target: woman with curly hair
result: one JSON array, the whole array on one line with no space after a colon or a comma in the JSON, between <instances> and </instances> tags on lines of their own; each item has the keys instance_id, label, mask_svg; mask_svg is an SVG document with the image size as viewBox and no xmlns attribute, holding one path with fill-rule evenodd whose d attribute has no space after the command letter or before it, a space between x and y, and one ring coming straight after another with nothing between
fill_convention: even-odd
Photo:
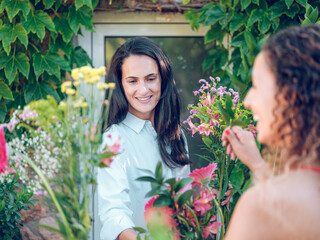
<instances>
[{"instance_id":1,"label":"woman with curly hair","mask_svg":"<svg viewBox=\"0 0 320 240\"><path fill-rule=\"evenodd\" d=\"M281 149L281 158L272 159L273 164L278 168L278 173L275 177L260 155L252 134L236 127L226 129L222 135L223 144L227 146L227 152L234 160L236 156L251 169L257 178L257 183L241 197L235 209L227 232L226 239L248 240L279 239L319 239L320 233L320 112L320 25L310 25L299 27L292 27L269 38L255 61L252 73L252 86L244 102L246 107L252 110L254 117L257 122L258 136L258 141L271 147Z\"/></svg>"}]
</instances>

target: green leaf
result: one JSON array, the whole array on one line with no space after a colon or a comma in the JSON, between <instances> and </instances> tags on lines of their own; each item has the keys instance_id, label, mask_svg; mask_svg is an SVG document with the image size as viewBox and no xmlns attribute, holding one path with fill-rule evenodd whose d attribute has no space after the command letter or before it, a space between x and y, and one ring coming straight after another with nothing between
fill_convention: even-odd
<instances>
[{"instance_id":1,"label":"green leaf","mask_svg":"<svg viewBox=\"0 0 320 240\"><path fill-rule=\"evenodd\" d=\"M269 9L271 13L271 20L277 17L279 17L284 14L286 13L287 9L287 7L284 1L277 1L276 3L272 5Z\"/></svg>"},{"instance_id":2,"label":"green leaf","mask_svg":"<svg viewBox=\"0 0 320 240\"><path fill-rule=\"evenodd\" d=\"M56 30L62 35L63 39L66 43L69 43L71 41L73 34L73 32L71 28L70 27L67 16L64 14L60 17L56 15L53 21L55 25Z\"/></svg>"},{"instance_id":3,"label":"green leaf","mask_svg":"<svg viewBox=\"0 0 320 240\"><path fill-rule=\"evenodd\" d=\"M53 86L50 83L46 82L35 82L37 83L29 84L28 84L25 90L24 95L25 100L26 104L30 103L30 102L35 100L44 99L49 95L53 96L57 101L60 101L60 98Z\"/></svg>"},{"instance_id":4,"label":"green leaf","mask_svg":"<svg viewBox=\"0 0 320 240\"><path fill-rule=\"evenodd\" d=\"M230 117L228 113L223 107L221 104L222 103L217 102L217 106L218 110L224 121L227 126L230 125Z\"/></svg>"},{"instance_id":5,"label":"green leaf","mask_svg":"<svg viewBox=\"0 0 320 240\"><path fill-rule=\"evenodd\" d=\"M289 9L293 2L293 0L285 0L285 2L287 6L288 10Z\"/></svg>"},{"instance_id":6,"label":"green leaf","mask_svg":"<svg viewBox=\"0 0 320 240\"><path fill-rule=\"evenodd\" d=\"M310 23L314 23L316 22L318 18L319 12L317 7L315 8L314 8L309 4L308 3L306 9L306 13L305 15L308 20L309 18Z\"/></svg>"},{"instance_id":7,"label":"green leaf","mask_svg":"<svg viewBox=\"0 0 320 240\"><path fill-rule=\"evenodd\" d=\"M228 95L226 95L225 98L226 102L225 100L225 105L226 105L225 109L229 115L229 116L232 120L234 117L234 111L232 109L233 105L232 98Z\"/></svg>"},{"instance_id":8,"label":"green leaf","mask_svg":"<svg viewBox=\"0 0 320 240\"><path fill-rule=\"evenodd\" d=\"M187 178L183 178L179 180L174 184L173 189L176 193L189 184L191 184L193 182L194 178L192 177L185 177Z\"/></svg>"},{"instance_id":9,"label":"green leaf","mask_svg":"<svg viewBox=\"0 0 320 240\"><path fill-rule=\"evenodd\" d=\"M3 98L11 100L14 100L12 93L8 85L6 84L4 83L6 82L0 81L0 100L3 96Z\"/></svg>"},{"instance_id":10,"label":"green leaf","mask_svg":"<svg viewBox=\"0 0 320 240\"><path fill-rule=\"evenodd\" d=\"M77 67L80 67L89 64L92 66L92 62L90 58L86 52L81 46L77 46L72 53L71 57L72 63L75 63Z\"/></svg>"},{"instance_id":11,"label":"green leaf","mask_svg":"<svg viewBox=\"0 0 320 240\"><path fill-rule=\"evenodd\" d=\"M232 2L234 1L231 0L220 0L220 4L223 6L227 6L231 7L232 6Z\"/></svg>"},{"instance_id":12,"label":"green leaf","mask_svg":"<svg viewBox=\"0 0 320 240\"><path fill-rule=\"evenodd\" d=\"M206 12L207 17L203 25L204 27L206 26L210 26L214 24L225 16L226 13L223 7L219 5L215 6L211 9Z\"/></svg>"},{"instance_id":13,"label":"green leaf","mask_svg":"<svg viewBox=\"0 0 320 240\"><path fill-rule=\"evenodd\" d=\"M216 57L212 55L208 55L205 59L202 64L202 68L203 72L211 67L213 63L213 59Z\"/></svg>"},{"instance_id":14,"label":"green leaf","mask_svg":"<svg viewBox=\"0 0 320 240\"><path fill-rule=\"evenodd\" d=\"M258 28L261 33L264 34L269 30L271 26L271 22L267 16L265 15L262 17L263 18L259 20Z\"/></svg>"},{"instance_id":15,"label":"green leaf","mask_svg":"<svg viewBox=\"0 0 320 240\"><path fill-rule=\"evenodd\" d=\"M170 198L167 196L160 195L158 198L156 198L153 204L153 207L157 208L162 207L169 206L172 202L171 203L171 198Z\"/></svg>"},{"instance_id":16,"label":"green leaf","mask_svg":"<svg viewBox=\"0 0 320 240\"><path fill-rule=\"evenodd\" d=\"M6 103L5 103L4 99L0 101L0 122L4 122L5 120L7 109ZM1 212L1 208L0 210Z\"/></svg>"},{"instance_id":17,"label":"green leaf","mask_svg":"<svg viewBox=\"0 0 320 240\"><path fill-rule=\"evenodd\" d=\"M183 193L178 199L178 203L179 207L183 206L184 203L190 200L194 192L194 190L192 189L190 190L189 190Z\"/></svg>"},{"instance_id":18,"label":"green leaf","mask_svg":"<svg viewBox=\"0 0 320 240\"><path fill-rule=\"evenodd\" d=\"M301 5L301 6L306 7L307 3L307 0L294 0Z\"/></svg>"},{"instance_id":19,"label":"green leaf","mask_svg":"<svg viewBox=\"0 0 320 240\"><path fill-rule=\"evenodd\" d=\"M162 165L160 161L159 161L156 167L155 176L157 180L160 180L162 177L162 173L163 173L162 169Z\"/></svg>"},{"instance_id":20,"label":"green leaf","mask_svg":"<svg viewBox=\"0 0 320 240\"><path fill-rule=\"evenodd\" d=\"M210 148L212 143L212 141L209 136L202 135L202 140L208 148Z\"/></svg>"},{"instance_id":21,"label":"green leaf","mask_svg":"<svg viewBox=\"0 0 320 240\"><path fill-rule=\"evenodd\" d=\"M230 8L229 12L226 13L223 18L219 20L220 26L221 24L221 29L224 29L229 23L232 19L234 15L234 11L231 9Z\"/></svg>"},{"instance_id":22,"label":"green leaf","mask_svg":"<svg viewBox=\"0 0 320 240\"><path fill-rule=\"evenodd\" d=\"M219 70L224 66L225 66L228 60L229 52L228 50L223 47L219 47L221 48L216 48L215 51L214 56L215 56L213 60L213 71L215 71Z\"/></svg>"},{"instance_id":23,"label":"green leaf","mask_svg":"<svg viewBox=\"0 0 320 240\"><path fill-rule=\"evenodd\" d=\"M258 9L254 9L251 13L247 23L248 28L249 27L251 26L260 19L263 14L262 10Z\"/></svg>"},{"instance_id":24,"label":"green leaf","mask_svg":"<svg viewBox=\"0 0 320 240\"><path fill-rule=\"evenodd\" d=\"M230 31L232 33L237 30L243 25L245 24L245 18L243 14L235 14L229 25Z\"/></svg>"},{"instance_id":25,"label":"green leaf","mask_svg":"<svg viewBox=\"0 0 320 240\"><path fill-rule=\"evenodd\" d=\"M45 5L45 9L48 9L52 7L55 2L55 0L43 0L43 4Z\"/></svg>"},{"instance_id":26,"label":"green leaf","mask_svg":"<svg viewBox=\"0 0 320 240\"><path fill-rule=\"evenodd\" d=\"M182 0L182 2L185 6L186 5L190 3L190 0Z\"/></svg>"},{"instance_id":27,"label":"green leaf","mask_svg":"<svg viewBox=\"0 0 320 240\"><path fill-rule=\"evenodd\" d=\"M17 74L17 70L18 70L26 77L28 77L30 68L29 61L28 57L24 54L24 53L20 52L15 55L11 54L10 56L7 56L3 53L0 54L1 61L0 62L0 68L4 67L5 75L8 80L10 85L15 79ZM2 64L5 63L5 66Z\"/></svg>"},{"instance_id":28,"label":"green leaf","mask_svg":"<svg viewBox=\"0 0 320 240\"><path fill-rule=\"evenodd\" d=\"M300 8L298 4L294 3L290 9L286 11L286 12L285 14L291 18L293 19L299 12L300 10Z\"/></svg>"},{"instance_id":29,"label":"green leaf","mask_svg":"<svg viewBox=\"0 0 320 240\"><path fill-rule=\"evenodd\" d=\"M92 0L75 0L75 4L76 10L77 10L83 6L85 5L91 8L92 10Z\"/></svg>"},{"instance_id":30,"label":"green leaf","mask_svg":"<svg viewBox=\"0 0 320 240\"><path fill-rule=\"evenodd\" d=\"M248 7L250 5L251 1L252 0L243 0L239 1L241 2L241 11L242 11Z\"/></svg>"},{"instance_id":31,"label":"green leaf","mask_svg":"<svg viewBox=\"0 0 320 240\"><path fill-rule=\"evenodd\" d=\"M67 70L68 70L69 66L63 57L55 53L50 53L48 50L43 56L41 53L37 53L33 55L33 62L34 70L37 80L41 74L45 71L50 75L55 75L59 79L61 75L60 70L61 68Z\"/></svg>"},{"instance_id":32,"label":"green leaf","mask_svg":"<svg viewBox=\"0 0 320 240\"><path fill-rule=\"evenodd\" d=\"M135 180L138 181L144 181L157 183L157 180L155 178L148 176L142 176L144 177L140 177Z\"/></svg>"},{"instance_id":33,"label":"green leaf","mask_svg":"<svg viewBox=\"0 0 320 240\"><path fill-rule=\"evenodd\" d=\"M5 8L9 19L11 23L12 21L12 19L17 15L20 10L23 12L25 19L28 14L31 8L30 9L30 4L29 0L4 0L1 2L0 9L1 14Z\"/></svg>"},{"instance_id":34,"label":"green leaf","mask_svg":"<svg viewBox=\"0 0 320 240\"><path fill-rule=\"evenodd\" d=\"M259 0L252 0L252 3L254 3L259 6Z\"/></svg>"},{"instance_id":35,"label":"green leaf","mask_svg":"<svg viewBox=\"0 0 320 240\"><path fill-rule=\"evenodd\" d=\"M244 182L244 174L242 169L238 168L234 168L232 172L230 178L230 182L233 183L231 184L237 186L240 190Z\"/></svg>"},{"instance_id":36,"label":"green leaf","mask_svg":"<svg viewBox=\"0 0 320 240\"><path fill-rule=\"evenodd\" d=\"M241 32L241 33L233 37L231 42L229 44L232 46L236 47L245 46L246 44L244 36L244 32Z\"/></svg>"},{"instance_id":37,"label":"green leaf","mask_svg":"<svg viewBox=\"0 0 320 240\"><path fill-rule=\"evenodd\" d=\"M26 48L27 48L28 44L28 39L27 32L20 23L18 24L17 24L13 27L10 25L3 25L3 26L0 30L0 40L2 40L2 44L5 51L7 51L6 52L8 56L11 50L11 43L13 43L16 41L17 37Z\"/></svg>"},{"instance_id":38,"label":"green leaf","mask_svg":"<svg viewBox=\"0 0 320 240\"><path fill-rule=\"evenodd\" d=\"M87 30L92 31L92 23L93 11L89 7L85 6L77 10L76 9L73 5L69 9L68 18L69 24L71 28L74 33L77 33L80 27L80 24L84 25Z\"/></svg>"},{"instance_id":39,"label":"green leaf","mask_svg":"<svg viewBox=\"0 0 320 240\"><path fill-rule=\"evenodd\" d=\"M218 27L211 27L211 29L206 33L205 38L205 44L206 44L213 41L217 40L220 44L222 44L224 36L226 35L227 31L223 29L222 29L217 26Z\"/></svg>"},{"instance_id":40,"label":"green leaf","mask_svg":"<svg viewBox=\"0 0 320 240\"><path fill-rule=\"evenodd\" d=\"M55 26L52 20L48 14L43 11L37 10L39 11L31 12L28 16L27 21L23 22L22 24L25 29L29 32L31 31L32 32L38 35L38 36L41 40L42 41L45 35L45 28L46 26L48 30L52 32L56 32L55 30Z\"/></svg>"},{"instance_id":41,"label":"green leaf","mask_svg":"<svg viewBox=\"0 0 320 240\"><path fill-rule=\"evenodd\" d=\"M244 30L244 35L245 41L249 50L253 53L256 46L256 40L255 38L250 31L246 30L245 32Z\"/></svg>"}]
</instances>

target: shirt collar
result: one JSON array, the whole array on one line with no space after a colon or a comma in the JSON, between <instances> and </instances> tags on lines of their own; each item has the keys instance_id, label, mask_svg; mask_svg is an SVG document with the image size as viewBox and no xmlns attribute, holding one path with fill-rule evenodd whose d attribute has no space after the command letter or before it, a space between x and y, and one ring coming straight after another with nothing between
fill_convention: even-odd
<instances>
[{"instance_id":1,"label":"shirt collar","mask_svg":"<svg viewBox=\"0 0 320 240\"><path fill-rule=\"evenodd\" d=\"M125 119L124 118L123 123L129 127L137 133L141 133L140 132L143 128L146 122L149 122L146 120L144 120L137 117L129 112L128 112Z\"/></svg>"}]
</instances>

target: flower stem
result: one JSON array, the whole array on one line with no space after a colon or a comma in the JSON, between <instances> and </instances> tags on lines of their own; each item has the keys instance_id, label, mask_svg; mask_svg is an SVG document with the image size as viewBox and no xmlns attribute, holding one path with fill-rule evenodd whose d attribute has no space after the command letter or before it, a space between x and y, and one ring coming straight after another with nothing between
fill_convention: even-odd
<instances>
[{"instance_id":1,"label":"flower stem","mask_svg":"<svg viewBox=\"0 0 320 240\"><path fill-rule=\"evenodd\" d=\"M220 239L223 239L224 237L224 216L220 206L220 202L219 204L218 202L214 197L213 201L218 210L219 214L221 218L221 226Z\"/></svg>"},{"instance_id":2,"label":"flower stem","mask_svg":"<svg viewBox=\"0 0 320 240\"><path fill-rule=\"evenodd\" d=\"M191 207L186 204L185 207L190 211L194 218L195 219L197 232L199 235L200 236L201 231L198 219L195 213L191 208Z\"/></svg>"}]
</instances>

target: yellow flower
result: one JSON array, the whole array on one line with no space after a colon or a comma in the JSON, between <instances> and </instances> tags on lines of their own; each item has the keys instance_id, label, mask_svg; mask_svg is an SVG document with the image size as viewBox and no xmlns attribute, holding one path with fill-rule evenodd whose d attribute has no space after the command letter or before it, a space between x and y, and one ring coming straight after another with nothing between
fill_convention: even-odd
<instances>
[{"instance_id":1,"label":"yellow flower","mask_svg":"<svg viewBox=\"0 0 320 240\"><path fill-rule=\"evenodd\" d=\"M87 102L83 102L82 104L81 102L81 107L84 108L88 107L88 103Z\"/></svg>"},{"instance_id":2,"label":"yellow flower","mask_svg":"<svg viewBox=\"0 0 320 240\"><path fill-rule=\"evenodd\" d=\"M98 73L100 76L104 76L106 73L106 67L101 67L98 69Z\"/></svg>"},{"instance_id":3,"label":"yellow flower","mask_svg":"<svg viewBox=\"0 0 320 240\"><path fill-rule=\"evenodd\" d=\"M88 75L90 72L92 68L89 66L84 66L80 68L80 73L82 73L84 75Z\"/></svg>"},{"instance_id":4,"label":"yellow flower","mask_svg":"<svg viewBox=\"0 0 320 240\"><path fill-rule=\"evenodd\" d=\"M63 82L61 85L61 91L62 93L66 92L67 88L70 87L71 87L71 81L65 81L67 82Z\"/></svg>"},{"instance_id":5,"label":"yellow flower","mask_svg":"<svg viewBox=\"0 0 320 240\"><path fill-rule=\"evenodd\" d=\"M86 83L94 85L95 84L99 81L100 78L97 74L96 76L85 78L85 81Z\"/></svg>"},{"instance_id":6,"label":"yellow flower","mask_svg":"<svg viewBox=\"0 0 320 240\"><path fill-rule=\"evenodd\" d=\"M71 77L75 80L78 80L79 78L79 69L72 69L71 73Z\"/></svg>"},{"instance_id":7,"label":"yellow flower","mask_svg":"<svg viewBox=\"0 0 320 240\"><path fill-rule=\"evenodd\" d=\"M76 90L69 88L66 89L66 94L68 95L72 95L76 94Z\"/></svg>"},{"instance_id":8,"label":"yellow flower","mask_svg":"<svg viewBox=\"0 0 320 240\"><path fill-rule=\"evenodd\" d=\"M109 85L105 83L98 83L97 86L97 88L101 90L106 89L108 89Z\"/></svg>"},{"instance_id":9,"label":"yellow flower","mask_svg":"<svg viewBox=\"0 0 320 240\"><path fill-rule=\"evenodd\" d=\"M80 81L74 81L73 84L76 88L77 87L80 85Z\"/></svg>"},{"instance_id":10,"label":"yellow flower","mask_svg":"<svg viewBox=\"0 0 320 240\"><path fill-rule=\"evenodd\" d=\"M99 71L97 69L93 68L92 70L91 68L90 75L92 77L94 77L99 75Z\"/></svg>"},{"instance_id":11,"label":"yellow flower","mask_svg":"<svg viewBox=\"0 0 320 240\"><path fill-rule=\"evenodd\" d=\"M108 83L110 89L115 89L116 84L114 83Z\"/></svg>"}]
</instances>

